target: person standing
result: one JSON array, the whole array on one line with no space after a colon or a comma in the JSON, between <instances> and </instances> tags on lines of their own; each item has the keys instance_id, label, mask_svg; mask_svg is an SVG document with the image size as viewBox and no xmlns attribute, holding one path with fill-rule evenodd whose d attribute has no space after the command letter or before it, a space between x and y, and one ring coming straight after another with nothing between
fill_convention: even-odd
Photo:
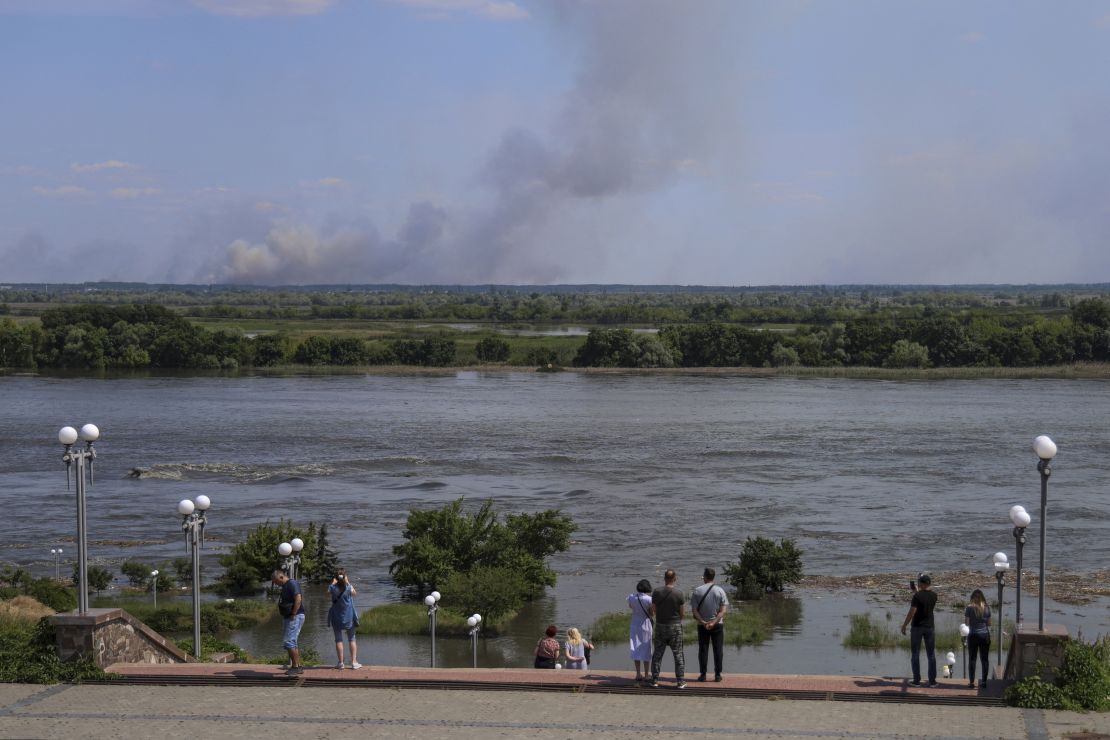
<instances>
[{"instance_id":1,"label":"person standing","mask_svg":"<svg viewBox=\"0 0 1110 740\"><path fill-rule=\"evenodd\" d=\"M729 605L724 589L714 583L715 577L715 569L707 566L703 573L703 584L694 589L690 598L692 613L697 625L699 648L698 655L700 672L697 681L705 682L707 674L709 645L712 643L716 683L722 681L723 650L724 630L723 621Z\"/></svg>"},{"instance_id":2,"label":"person standing","mask_svg":"<svg viewBox=\"0 0 1110 740\"><path fill-rule=\"evenodd\" d=\"M677 578L674 569L668 569L664 575L664 586L653 590L651 613L656 621L654 636L654 649L651 665L651 676L647 685L654 687L658 686L658 679L661 669L661 665L667 646L671 649L674 659L675 672L678 690L686 688L684 677L684 663L682 623L685 612L685 598L683 593L676 588Z\"/></svg>"},{"instance_id":3,"label":"person standing","mask_svg":"<svg viewBox=\"0 0 1110 740\"><path fill-rule=\"evenodd\" d=\"M278 606L279 611L283 619L283 646L289 655L290 666L286 674L293 675L303 674L298 644L299 634L305 620L305 613L300 586L297 581L293 580L282 570L275 570L272 574L272 583L280 587Z\"/></svg>"},{"instance_id":4,"label":"person standing","mask_svg":"<svg viewBox=\"0 0 1110 740\"><path fill-rule=\"evenodd\" d=\"M964 619L970 630L967 640L968 650L968 665L969 687L975 687L975 671L976 653L980 652L982 675L979 686L985 688L987 679L989 666L989 654L991 643L991 611L984 594L981 590L977 589L972 592L969 605L965 608Z\"/></svg>"},{"instance_id":5,"label":"person standing","mask_svg":"<svg viewBox=\"0 0 1110 740\"><path fill-rule=\"evenodd\" d=\"M349 644L351 659L351 668L356 670L362 667L357 658L356 628L359 622L357 611L353 599L357 592L347 577L344 570L339 569L328 588L332 603L327 616L328 625L332 627L336 646L337 661L336 668L340 670L344 669L344 636Z\"/></svg>"},{"instance_id":6,"label":"person standing","mask_svg":"<svg viewBox=\"0 0 1110 740\"><path fill-rule=\"evenodd\" d=\"M651 596L652 590L650 582L646 579L642 579L637 583L636 592L629 595L627 601L631 611L630 632L630 652L636 668L636 681L640 681L649 674L652 655L653 625L651 619L651 611L652 603Z\"/></svg>"},{"instance_id":7,"label":"person standing","mask_svg":"<svg viewBox=\"0 0 1110 740\"><path fill-rule=\"evenodd\" d=\"M922 641L924 642L928 665L928 686L937 687L936 673L934 609L937 601L937 596L931 589L931 576L927 573L919 574L909 610L901 627L901 633L905 636L907 627L911 624L911 667L913 675L913 685L918 686L921 682L919 653Z\"/></svg>"}]
</instances>

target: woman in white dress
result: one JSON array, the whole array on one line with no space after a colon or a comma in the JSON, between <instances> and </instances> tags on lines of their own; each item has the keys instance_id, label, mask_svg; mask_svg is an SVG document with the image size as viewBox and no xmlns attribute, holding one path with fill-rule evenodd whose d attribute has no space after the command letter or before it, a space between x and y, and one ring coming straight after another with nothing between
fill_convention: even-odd
<instances>
[{"instance_id":1,"label":"woman in white dress","mask_svg":"<svg viewBox=\"0 0 1110 740\"><path fill-rule=\"evenodd\" d=\"M652 584L646 579L641 579L636 586L636 592L629 595L627 601L631 612L630 635L630 646L631 658L634 662L636 667L636 680L639 681L650 676L650 664L653 648L653 624L650 617Z\"/></svg>"}]
</instances>

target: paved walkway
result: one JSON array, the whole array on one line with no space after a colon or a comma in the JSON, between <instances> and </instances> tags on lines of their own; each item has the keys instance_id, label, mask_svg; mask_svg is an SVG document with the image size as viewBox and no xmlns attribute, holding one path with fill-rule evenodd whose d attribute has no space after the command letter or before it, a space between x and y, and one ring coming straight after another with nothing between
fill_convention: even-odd
<instances>
[{"instance_id":1,"label":"paved walkway","mask_svg":"<svg viewBox=\"0 0 1110 740\"><path fill-rule=\"evenodd\" d=\"M1002 738L1064 738L1082 730L1101 732L1110 738L1110 715L1083 715L997 707L747 699L690 695L671 690L629 695L603 693L388 689L275 681L266 687L192 686L62 685L52 686L0 685L0 738L208 738L279 737L285 740L304 738L401 738L442 739L543 737L641 739L648 737L687 738L735 737L810 740L825 738L939 738L943 740Z\"/></svg>"},{"instance_id":2,"label":"paved walkway","mask_svg":"<svg viewBox=\"0 0 1110 740\"><path fill-rule=\"evenodd\" d=\"M259 683L273 681L294 681L301 685L375 685L465 688L527 688L533 690L639 693L676 692L674 676L661 676L659 689L652 689L635 682L633 672L514 669L437 669L382 666L366 666L359 670L338 670L331 666L307 668L302 676L296 679L287 678L280 667L248 664L116 664L108 668L109 672L152 683L161 680L174 683L211 682ZM1000 685L995 682L986 690L968 688L966 682L956 679L942 680L937 688L913 687L906 678L845 676L726 674L722 682L698 682L689 677L685 694L735 696L744 694L827 700L841 696L851 699L894 699L911 702L1000 704Z\"/></svg>"}]
</instances>

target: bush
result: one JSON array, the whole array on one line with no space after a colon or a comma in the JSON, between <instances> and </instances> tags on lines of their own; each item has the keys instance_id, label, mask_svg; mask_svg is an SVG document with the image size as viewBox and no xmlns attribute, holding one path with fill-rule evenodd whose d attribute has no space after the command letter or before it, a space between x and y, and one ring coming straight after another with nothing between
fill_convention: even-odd
<instances>
[{"instance_id":1,"label":"bush","mask_svg":"<svg viewBox=\"0 0 1110 740\"><path fill-rule=\"evenodd\" d=\"M239 646L231 642L217 638L209 634L203 634L201 638L201 650L200 661L208 661L214 654L223 653L233 653L235 663L251 663L251 656ZM174 641L178 648L189 655L194 655L195 646L191 637Z\"/></svg>"},{"instance_id":2,"label":"bush","mask_svg":"<svg viewBox=\"0 0 1110 740\"><path fill-rule=\"evenodd\" d=\"M570 546L570 534L577 528L571 519L557 510L548 510L534 514L509 515L503 523L493 510L493 500L487 500L473 515L462 512L463 498L440 509L411 510L403 534L405 542L392 548L397 559L389 566L395 585L413 592L441 588L455 573L468 573L478 568L505 568L523 579L530 598L556 583L556 573L548 567L546 559L554 553L565 551Z\"/></svg>"},{"instance_id":3,"label":"bush","mask_svg":"<svg viewBox=\"0 0 1110 740\"><path fill-rule=\"evenodd\" d=\"M65 587L50 578L38 578L28 586L26 593L33 598L57 612L63 612L75 609L78 604L77 594L75 589Z\"/></svg>"},{"instance_id":4,"label":"bush","mask_svg":"<svg viewBox=\"0 0 1110 740\"><path fill-rule=\"evenodd\" d=\"M464 619L475 613L483 616L483 623L495 624L506 618L511 618L534 592L534 588L516 570L503 567L478 567L466 572L453 572L442 585L443 591L451 597L445 601L445 608L458 614Z\"/></svg>"},{"instance_id":5,"label":"bush","mask_svg":"<svg viewBox=\"0 0 1110 740\"><path fill-rule=\"evenodd\" d=\"M87 565L86 575L88 580L87 587L88 591L99 593L108 587L112 581L112 573L102 566L91 565ZM76 589L79 580L79 564L75 563L73 567L72 580Z\"/></svg>"},{"instance_id":6,"label":"bush","mask_svg":"<svg viewBox=\"0 0 1110 740\"><path fill-rule=\"evenodd\" d=\"M1057 673L1054 681L1046 681L1040 675L1045 671L1043 662L1037 664L1037 675L1031 676L1013 684L1007 689L1005 697L1008 704L1027 708L1110 711L1110 637L1104 637L1092 643L1086 643L1081 640L1070 640L1065 643L1063 664Z\"/></svg>"},{"instance_id":7,"label":"bush","mask_svg":"<svg viewBox=\"0 0 1110 740\"><path fill-rule=\"evenodd\" d=\"M773 540L761 537L753 538L748 537L743 546L739 563L726 563L724 574L741 599L759 598L767 591L781 592L787 584L799 582L802 577L802 553L792 539L782 539L777 545Z\"/></svg>"},{"instance_id":8,"label":"bush","mask_svg":"<svg viewBox=\"0 0 1110 740\"><path fill-rule=\"evenodd\" d=\"M477 342L475 349L476 355L479 361L484 362L504 362L508 360L510 355L510 345L506 340L495 337L486 337Z\"/></svg>"},{"instance_id":9,"label":"bush","mask_svg":"<svg viewBox=\"0 0 1110 740\"><path fill-rule=\"evenodd\" d=\"M737 646L761 644L772 637L773 628L768 616L760 612L746 609L729 610L725 620L725 642ZM586 633L594 643L626 643L629 638L631 616L629 612L604 613L593 622ZM689 643L697 643L697 624L692 620L685 620L683 624L684 630L684 640Z\"/></svg>"},{"instance_id":10,"label":"bush","mask_svg":"<svg viewBox=\"0 0 1110 740\"><path fill-rule=\"evenodd\" d=\"M55 631L47 616L37 621L18 619L0 619L0 682L15 683L55 683L63 681L74 682L102 678L106 675L94 662L91 655L85 655L74 661L62 662L57 655Z\"/></svg>"},{"instance_id":11,"label":"bush","mask_svg":"<svg viewBox=\"0 0 1110 740\"><path fill-rule=\"evenodd\" d=\"M283 560L277 553L278 545L298 537L305 543L301 555L300 573L304 579L313 582L328 580L334 573L337 556L327 544L326 525L318 530L315 522L310 522L307 527L300 527L291 522L283 520L276 524L265 522L249 532L245 540L235 545L229 553L220 556L220 563L226 569L215 585L221 593L242 594L256 593L264 582L269 582L273 570L281 566Z\"/></svg>"}]
</instances>

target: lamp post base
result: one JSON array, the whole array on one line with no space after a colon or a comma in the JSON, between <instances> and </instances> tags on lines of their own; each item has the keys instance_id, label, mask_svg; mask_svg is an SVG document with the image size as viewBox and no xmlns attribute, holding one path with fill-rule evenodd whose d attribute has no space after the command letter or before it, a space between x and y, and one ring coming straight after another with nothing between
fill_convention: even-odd
<instances>
[{"instance_id":1,"label":"lamp post base","mask_svg":"<svg viewBox=\"0 0 1110 740\"><path fill-rule=\"evenodd\" d=\"M1046 624L1043 631L1030 626L1019 628L1011 641L1004 674L1005 680L1019 680L1037 674L1037 663L1043 660L1044 670L1040 674L1045 680L1051 680L1057 670L1061 668L1063 663L1064 643L1070 639L1067 626L1055 624Z\"/></svg>"}]
</instances>

